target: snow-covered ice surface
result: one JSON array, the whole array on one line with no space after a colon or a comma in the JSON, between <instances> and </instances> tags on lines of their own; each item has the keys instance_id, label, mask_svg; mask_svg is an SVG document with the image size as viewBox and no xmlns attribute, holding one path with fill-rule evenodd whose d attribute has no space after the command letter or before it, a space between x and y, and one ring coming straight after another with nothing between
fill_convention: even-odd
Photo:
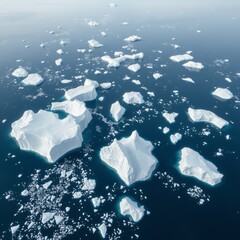
<instances>
[{"instance_id":1,"label":"snow-covered ice surface","mask_svg":"<svg viewBox=\"0 0 240 240\"><path fill-rule=\"evenodd\" d=\"M183 64L183 68L184 67L189 70L192 71L199 71L204 68L203 64L199 62L189 61L188 62Z\"/></svg>"},{"instance_id":2,"label":"snow-covered ice surface","mask_svg":"<svg viewBox=\"0 0 240 240\"><path fill-rule=\"evenodd\" d=\"M216 184L220 183L223 176L222 174L218 172L217 168L214 164L207 160L202 157L199 153L189 148L186 147L181 150L181 159L179 162L179 168L182 174L186 175L187 176L191 176L196 178L212 186L216 185Z\"/></svg>"},{"instance_id":3,"label":"snow-covered ice surface","mask_svg":"<svg viewBox=\"0 0 240 240\"><path fill-rule=\"evenodd\" d=\"M116 171L119 176L128 186L138 181L142 181L146 180L150 178L156 166L158 161L152 154L153 146L151 142L147 141L140 137L137 131L133 131L131 135L128 138L124 138L120 140L114 139L110 146L102 148L100 152L100 156L103 161L112 168Z\"/></svg>"}]
</instances>

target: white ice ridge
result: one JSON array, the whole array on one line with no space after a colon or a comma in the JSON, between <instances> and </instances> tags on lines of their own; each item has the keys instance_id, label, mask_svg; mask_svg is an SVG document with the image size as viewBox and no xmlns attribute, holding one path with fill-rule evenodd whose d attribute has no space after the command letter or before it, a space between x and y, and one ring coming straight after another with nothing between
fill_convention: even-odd
<instances>
[{"instance_id":1,"label":"white ice ridge","mask_svg":"<svg viewBox=\"0 0 240 240\"><path fill-rule=\"evenodd\" d=\"M212 95L219 98L223 100L229 100L233 98L233 95L231 91L226 88L219 88L215 89L212 93Z\"/></svg>"},{"instance_id":2,"label":"white ice ridge","mask_svg":"<svg viewBox=\"0 0 240 240\"><path fill-rule=\"evenodd\" d=\"M99 48L103 46L103 44L101 44L97 41L93 39L92 39L88 41L89 47L94 48Z\"/></svg>"},{"instance_id":3,"label":"white ice ridge","mask_svg":"<svg viewBox=\"0 0 240 240\"><path fill-rule=\"evenodd\" d=\"M26 85L31 85L36 86L42 83L44 80L39 74L35 73L36 74L30 74L23 80L22 81L23 84Z\"/></svg>"},{"instance_id":4,"label":"white ice ridge","mask_svg":"<svg viewBox=\"0 0 240 240\"><path fill-rule=\"evenodd\" d=\"M111 105L110 112L115 121L118 122L122 117L126 110L125 108L120 105L119 101L117 101Z\"/></svg>"},{"instance_id":5,"label":"white ice ridge","mask_svg":"<svg viewBox=\"0 0 240 240\"><path fill-rule=\"evenodd\" d=\"M81 86L67 90L65 93L65 98L69 100L73 100L76 99L80 101L91 101L95 99L96 99L97 96L96 89L95 85L90 85L92 84L88 85Z\"/></svg>"},{"instance_id":6,"label":"white ice ridge","mask_svg":"<svg viewBox=\"0 0 240 240\"><path fill-rule=\"evenodd\" d=\"M203 64L199 62L188 61L188 62L182 65L182 66L191 71L199 71L204 68Z\"/></svg>"},{"instance_id":7,"label":"white ice ridge","mask_svg":"<svg viewBox=\"0 0 240 240\"><path fill-rule=\"evenodd\" d=\"M133 92L128 92L124 93L123 97L123 101L128 104L134 104L132 105L139 104L145 103L144 102L143 98L140 92L136 92L132 91Z\"/></svg>"},{"instance_id":8,"label":"white ice ridge","mask_svg":"<svg viewBox=\"0 0 240 240\"><path fill-rule=\"evenodd\" d=\"M82 138L82 128L76 121L74 117L68 116L63 119L59 119L58 115L44 110L39 110L36 114L31 110L27 110L20 119L11 124L12 127L11 136L15 138L18 144L22 150L32 151L38 154L47 159L48 162L54 162L68 152L79 147L81 147L83 139Z\"/></svg>"},{"instance_id":9,"label":"white ice ridge","mask_svg":"<svg viewBox=\"0 0 240 240\"><path fill-rule=\"evenodd\" d=\"M182 54L184 55L175 55L170 57L170 61L171 60L174 62L188 61L193 60L193 57L191 55L187 54Z\"/></svg>"},{"instance_id":10,"label":"white ice ridge","mask_svg":"<svg viewBox=\"0 0 240 240\"><path fill-rule=\"evenodd\" d=\"M20 67L16 69L12 72L13 77L14 76L15 77L22 78L27 77L28 73L23 67Z\"/></svg>"},{"instance_id":11,"label":"white ice ridge","mask_svg":"<svg viewBox=\"0 0 240 240\"><path fill-rule=\"evenodd\" d=\"M137 203L129 198L130 197L124 197L120 202L119 204L120 208L120 213L124 216L129 215L135 223L141 220L144 215L145 210L144 206L140 206L140 208Z\"/></svg>"},{"instance_id":12,"label":"white ice ridge","mask_svg":"<svg viewBox=\"0 0 240 240\"><path fill-rule=\"evenodd\" d=\"M128 186L138 181L142 181L146 180L150 178L156 166L158 161L152 154L153 146L151 142L147 141L140 137L137 131L133 131L131 135L127 138L123 138L120 140L114 139L111 145L102 148L100 152L100 156L103 161L112 168L116 171L119 176Z\"/></svg>"},{"instance_id":13,"label":"white ice ridge","mask_svg":"<svg viewBox=\"0 0 240 240\"><path fill-rule=\"evenodd\" d=\"M193 122L204 122L212 124L218 128L220 128L220 129L229 124L229 122L216 115L216 114L212 112L207 110L199 109L188 108L188 114L190 118Z\"/></svg>"},{"instance_id":14,"label":"white ice ridge","mask_svg":"<svg viewBox=\"0 0 240 240\"><path fill-rule=\"evenodd\" d=\"M144 55L144 53L140 52L140 53L129 55L125 54L127 55L122 55L118 57L114 58L112 58L108 55L102 56L101 59L106 62L108 63L108 67L114 67L116 68L120 66L120 63L125 61L129 59L130 60L132 60L143 59Z\"/></svg>"},{"instance_id":15,"label":"white ice ridge","mask_svg":"<svg viewBox=\"0 0 240 240\"><path fill-rule=\"evenodd\" d=\"M171 124L175 122L175 119L178 115L179 114L174 112L172 113L165 112L161 115Z\"/></svg>"},{"instance_id":16,"label":"white ice ridge","mask_svg":"<svg viewBox=\"0 0 240 240\"><path fill-rule=\"evenodd\" d=\"M131 42L133 42L140 41L142 38L136 35L131 35L133 36L129 36L129 37L124 39L124 41Z\"/></svg>"},{"instance_id":17,"label":"white ice ridge","mask_svg":"<svg viewBox=\"0 0 240 240\"><path fill-rule=\"evenodd\" d=\"M219 174L217 167L214 164L207 160L202 157L199 153L189 148L186 147L181 150L181 159L179 162L179 168L182 174L186 175L187 176L191 176L196 178L212 186L216 185L216 184L220 183L223 176L220 172Z\"/></svg>"}]
</instances>

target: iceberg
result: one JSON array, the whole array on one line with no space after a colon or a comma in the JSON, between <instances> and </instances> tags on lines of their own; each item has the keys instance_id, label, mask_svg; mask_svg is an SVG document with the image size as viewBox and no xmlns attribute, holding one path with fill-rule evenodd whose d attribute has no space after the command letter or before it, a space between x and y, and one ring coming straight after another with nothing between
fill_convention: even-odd
<instances>
[{"instance_id":1,"label":"iceberg","mask_svg":"<svg viewBox=\"0 0 240 240\"><path fill-rule=\"evenodd\" d=\"M42 83L44 80L39 74L35 73L36 74L30 74L23 80L22 81L23 84L26 85L31 85L36 86Z\"/></svg>"},{"instance_id":2,"label":"iceberg","mask_svg":"<svg viewBox=\"0 0 240 240\"><path fill-rule=\"evenodd\" d=\"M129 198L130 197L124 197L120 202L119 204L120 208L120 213L124 216L129 215L135 223L141 220L144 215L145 210L144 206L140 206L140 208L137 203Z\"/></svg>"},{"instance_id":3,"label":"iceberg","mask_svg":"<svg viewBox=\"0 0 240 240\"><path fill-rule=\"evenodd\" d=\"M91 101L95 99L96 99L97 95L96 90L94 85L84 85L86 86L81 86L67 90L65 93L65 98L69 100L73 100L76 99L80 101Z\"/></svg>"},{"instance_id":4,"label":"iceberg","mask_svg":"<svg viewBox=\"0 0 240 240\"><path fill-rule=\"evenodd\" d=\"M62 65L62 61L64 61L60 58L56 60L55 61L56 66L61 66Z\"/></svg>"},{"instance_id":5,"label":"iceberg","mask_svg":"<svg viewBox=\"0 0 240 240\"><path fill-rule=\"evenodd\" d=\"M123 138L120 140L114 139L110 146L104 147L100 150L100 156L101 160L105 162L109 166L114 169L119 176L125 183L125 184L129 186L136 182L141 181L147 180L151 177L152 173L156 167L158 161L152 154L153 146L151 142L147 141L140 137L137 131L133 131L131 135L127 138Z\"/></svg>"},{"instance_id":6,"label":"iceberg","mask_svg":"<svg viewBox=\"0 0 240 240\"><path fill-rule=\"evenodd\" d=\"M118 122L122 117L126 110L125 108L120 105L119 101L117 101L111 105L110 112L115 121Z\"/></svg>"},{"instance_id":7,"label":"iceberg","mask_svg":"<svg viewBox=\"0 0 240 240\"><path fill-rule=\"evenodd\" d=\"M233 98L233 95L231 91L226 88L217 88L216 90L212 92L212 95L216 97L221 99L222 100L229 100Z\"/></svg>"},{"instance_id":8,"label":"iceberg","mask_svg":"<svg viewBox=\"0 0 240 240\"><path fill-rule=\"evenodd\" d=\"M217 167L214 164L207 160L202 157L199 153L189 148L186 147L181 150L181 159L179 162L179 168L182 174L186 175L187 176L191 176L196 178L212 186L216 185L216 184L220 183L223 176L220 172L219 174Z\"/></svg>"},{"instance_id":9,"label":"iceberg","mask_svg":"<svg viewBox=\"0 0 240 240\"><path fill-rule=\"evenodd\" d=\"M111 82L104 82L106 83L102 83L100 84L101 88L106 89L112 88L110 87L112 86Z\"/></svg>"},{"instance_id":10,"label":"iceberg","mask_svg":"<svg viewBox=\"0 0 240 240\"><path fill-rule=\"evenodd\" d=\"M102 223L98 228L103 239L104 238L106 237L107 229L106 224L104 223Z\"/></svg>"},{"instance_id":11,"label":"iceberg","mask_svg":"<svg viewBox=\"0 0 240 240\"><path fill-rule=\"evenodd\" d=\"M188 61L188 62L182 65L182 66L191 71L199 71L204 68L203 64L198 62Z\"/></svg>"},{"instance_id":12,"label":"iceberg","mask_svg":"<svg viewBox=\"0 0 240 240\"><path fill-rule=\"evenodd\" d=\"M132 91L133 92L128 92L124 93L123 97L123 101L128 104L134 104L132 105L139 104L145 103L144 102L143 98L140 92L136 92Z\"/></svg>"},{"instance_id":13,"label":"iceberg","mask_svg":"<svg viewBox=\"0 0 240 240\"><path fill-rule=\"evenodd\" d=\"M13 236L17 231L19 229L20 225L16 225L11 227L11 232Z\"/></svg>"},{"instance_id":14,"label":"iceberg","mask_svg":"<svg viewBox=\"0 0 240 240\"><path fill-rule=\"evenodd\" d=\"M157 72L153 74L153 78L156 80L157 80L163 76L163 75Z\"/></svg>"},{"instance_id":15,"label":"iceberg","mask_svg":"<svg viewBox=\"0 0 240 240\"><path fill-rule=\"evenodd\" d=\"M84 86L88 86L91 85L95 87L96 88L100 87L99 86L99 83L97 81L89 79L86 79L84 83Z\"/></svg>"},{"instance_id":16,"label":"iceberg","mask_svg":"<svg viewBox=\"0 0 240 240\"><path fill-rule=\"evenodd\" d=\"M140 70L141 66L137 63L135 64L131 64L133 65L128 66L128 69L133 72L136 72Z\"/></svg>"},{"instance_id":17,"label":"iceberg","mask_svg":"<svg viewBox=\"0 0 240 240\"><path fill-rule=\"evenodd\" d=\"M170 139L173 144L175 144L180 140L182 139L182 134L178 133L176 133L171 135L170 134Z\"/></svg>"},{"instance_id":18,"label":"iceberg","mask_svg":"<svg viewBox=\"0 0 240 240\"><path fill-rule=\"evenodd\" d=\"M187 77L188 78L182 78L182 80L187 82L194 83L195 83L191 78Z\"/></svg>"},{"instance_id":19,"label":"iceberg","mask_svg":"<svg viewBox=\"0 0 240 240\"><path fill-rule=\"evenodd\" d=\"M46 223L53 218L56 214L57 213L51 212L44 212L42 215L42 221L41 219L42 224L45 224Z\"/></svg>"},{"instance_id":20,"label":"iceberg","mask_svg":"<svg viewBox=\"0 0 240 240\"><path fill-rule=\"evenodd\" d=\"M83 180L84 186L83 184L82 190L94 190L96 185L96 181L93 179L87 179L86 176Z\"/></svg>"},{"instance_id":21,"label":"iceberg","mask_svg":"<svg viewBox=\"0 0 240 240\"><path fill-rule=\"evenodd\" d=\"M207 110L199 109L188 108L188 114L190 118L193 122L206 122L212 124L218 128L220 128L220 129L229 124L229 122L216 115L216 114L212 112Z\"/></svg>"},{"instance_id":22,"label":"iceberg","mask_svg":"<svg viewBox=\"0 0 240 240\"><path fill-rule=\"evenodd\" d=\"M59 119L57 114L43 110L40 110L36 113L30 110L26 110L20 119L11 124L12 128L11 135L15 139L22 150L32 151L40 155L45 158L48 162L52 163L56 161L68 152L79 147L81 147L83 139L82 138L82 131L81 127L75 120L72 116L68 116L63 119Z\"/></svg>"},{"instance_id":23,"label":"iceberg","mask_svg":"<svg viewBox=\"0 0 240 240\"><path fill-rule=\"evenodd\" d=\"M91 120L92 120L92 116L88 109L86 107L85 103L77 100L72 101L68 100L61 102L53 102L51 105L51 110L56 111L63 111L71 115L75 118L75 120L80 126L82 131L84 131L88 125Z\"/></svg>"},{"instance_id":24,"label":"iceberg","mask_svg":"<svg viewBox=\"0 0 240 240\"><path fill-rule=\"evenodd\" d=\"M165 112L161 115L171 124L175 122L175 119L178 115L179 114L174 112L172 113Z\"/></svg>"},{"instance_id":25,"label":"iceberg","mask_svg":"<svg viewBox=\"0 0 240 240\"><path fill-rule=\"evenodd\" d=\"M174 62L188 61L193 60L193 57L191 55L187 54L182 54L184 55L175 55L170 57L170 61L171 60Z\"/></svg>"},{"instance_id":26,"label":"iceberg","mask_svg":"<svg viewBox=\"0 0 240 240\"><path fill-rule=\"evenodd\" d=\"M16 69L12 72L12 74L14 77L23 78L27 77L28 73L24 68L20 67Z\"/></svg>"},{"instance_id":27,"label":"iceberg","mask_svg":"<svg viewBox=\"0 0 240 240\"><path fill-rule=\"evenodd\" d=\"M142 40L140 39L142 38L136 35L131 35L133 36L129 36L129 37L124 39L124 41L130 42L134 42Z\"/></svg>"},{"instance_id":28,"label":"iceberg","mask_svg":"<svg viewBox=\"0 0 240 240\"><path fill-rule=\"evenodd\" d=\"M92 39L88 41L89 47L94 48L99 48L103 46L103 44L101 44L97 41L93 39Z\"/></svg>"}]
</instances>

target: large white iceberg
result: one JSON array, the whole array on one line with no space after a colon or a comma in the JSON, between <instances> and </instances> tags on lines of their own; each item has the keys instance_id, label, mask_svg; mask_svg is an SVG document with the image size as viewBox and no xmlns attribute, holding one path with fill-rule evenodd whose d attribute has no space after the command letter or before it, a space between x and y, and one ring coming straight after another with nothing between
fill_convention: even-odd
<instances>
[{"instance_id":1,"label":"large white iceberg","mask_svg":"<svg viewBox=\"0 0 240 240\"><path fill-rule=\"evenodd\" d=\"M215 89L212 93L212 95L223 100L229 100L233 98L233 95L231 91L226 88L219 88Z\"/></svg>"},{"instance_id":2,"label":"large white iceberg","mask_svg":"<svg viewBox=\"0 0 240 240\"><path fill-rule=\"evenodd\" d=\"M216 184L220 183L223 176L220 172L219 174L217 167L214 164L207 160L202 157L199 153L189 148L186 147L181 150L181 159L179 162L179 168L182 174L186 175L187 176L192 176L212 186L216 185Z\"/></svg>"},{"instance_id":3,"label":"large white iceberg","mask_svg":"<svg viewBox=\"0 0 240 240\"><path fill-rule=\"evenodd\" d=\"M188 61L188 62L182 65L182 66L191 71L199 71L204 68L203 64L199 62Z\"/></svg>"},{"instance_id":4,"label":"large white iceberg","mask_svg":"<svg viewBox=\"0 0 240 240\"><path fill-rule=\"evenodd\" d=\"M27 77L28 73L24 68L20 67L16 69L12 72L13 77L14 76L15 77L22 78Z\"/></svg>"},{"instance_id":5,"label":"large white iceberg","mask_svg":"<svg viewBox=\"0 0 240 240\"><path fill-rule=\"evenodd\" d=\"M26 85L31 85L36 86L42 83L44 80L39 74L35 73L36 74L30 74L23 80L22 81L23 84Z\"/></svg>"},{"instance_id":6,"label":"large white iceberg","mask_svg":"<svg viewBox=\"0 0 240 240\"><path fill-rule=\"evenodd\" d=\"M143 97L142 96L140 92L136 92L132 91L133 92L128 92L124 93L123 97L123 101L128 104L140 104L144 103Z\"/></svg>"},{"instance_id":7,"label":"large white iceberg","mask_svg":"<svg viewBox=\"0 0 240 240\"><path fill-rule=\"evenodd\" d=\"M194 58L190 55L188 54L184 54L182 55L175 55L170 57L170 61L171 60L174 62L189 61L193 59Z\"/></svg>"},{"instance_id":8,"label":"large white iceberg","mask_svg":"<svg viewBox=\"0 0 240 240\"><path fill-rule=\"evenodd\" d=\"M206 122L212 124L218 128L220 128L220 129L229 124L229 122L216 115L216 114L212 112L207 110L199 109L188 108L188 114L190 118L193 122Z\"/></svg>"},{"instance_id":9,"label":"large white iceberg","mask_svg":"<svg viewBox=\"0 0 240 240\"><path fill-rule=\"evenodd\" d=\"M93 85L84 85L86 86L81 86L67 90L65 93L65 98L69 100L73 100L76 99L80 101L91 101L95 99L96 99L97 95L96 91L96 87Z\"/></svg>"},{"instance_id":10,"label":"large white iceberg","mask_svg":"<svg viewBox=\"0 0 240 240\"><path fill-rule=\"evenodd\" d=\"M101 159L108 165L116 171L119 176L128 186L138 181L142 181L146 180L150 178L156 166L158 161L152 154L153 146L151 142L147 141L140 137L137 131L133 131L130 137L119 140L115 139L110 146L104 147L101 149L100 154Z\"/></svg>"},{"instance_id":11,"label":"large white iceberg","mask_svg":"<svg viewBox=\"0 0 240 240\"><path fill-rule=\"evenodd\" d=\"M68 152L79 147L81 147L83 139L82 138L82 133L83 129L81 127L72 116L68 116L63 119L59 119L57 114L43 110L41 110L36 113L30 110L26 110L20 119L12 123L12 127L11 136L15 138L18 144L22 150L26 150L35 152L42 156L48 160L48 162L54 162L62 156Z\"/></svg>"},{"instance_id":12,"label":"large white iceberg","mask_svg":"<svg viewBox=\"0 0 240 240\"><path fill-rule=\"evenodd\" d=\"M140 206L140 208L137 203L129 198L130 197L124 197L120 202L119 204L120 208L120 213L124 216L129 215L135 223L141 220L144 215L145 210L144 206Z\"/></svg>"},{"instance_id":13,"label":"large white iceberg","mask_svg":"<svg viewBox=\"0 0 240 240\"><path fill-rule=\"evenodd\" d=\"M126 110L125 108L120 105L119 101L117 101L111 105L110 112L115 121L118 122L122 117Z\"/></svg>"}]
</instances>

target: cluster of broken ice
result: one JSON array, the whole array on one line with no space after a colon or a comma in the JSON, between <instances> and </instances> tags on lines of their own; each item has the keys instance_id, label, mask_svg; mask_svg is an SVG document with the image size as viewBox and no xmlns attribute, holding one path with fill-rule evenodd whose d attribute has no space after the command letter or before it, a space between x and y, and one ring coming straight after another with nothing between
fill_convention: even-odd
<instances>
[{"instance_id":1,"label":"cluster of broken ice","mask_svg":"<svg viewBox=\"0 0 240 240\"><path fill-rule=\"evenodd\" d=\"M226 88L219 88L215 89L212 93L212 95L223 100L229 100L233 98L233 95L231 91Z\"/></svg>"},{"instance_id":2,"label":"cluster of broken ice","mask_svg":"<svg viewBox=\"0 0 240 240\"><path fill-rule=\"evenodd\" d=\"M184 54L182 55L175 55L170 57L170 61L171 60L174 62L189 61L193 59L194 58L190 55L188 54Z\"/></svg>"},{"instance_id":3,"label":"cluster of broken ice","mask_svg":"<svg viewBox=\"0 0 240 240\"><path fill-rule=\"evenodd\" d=\"M128 186L138 181L142 181L146 180L150 178L157 164L157 160L152 154L153 146L151 142L147 141L140 137L137 131L133 131L130 137L121 139L121 140L114 139L110 146L104 147L101 149L100 154L101 159L108 165L116 171L119 176Z\"/></svg>"},{"instance_id":4,"label":"cluster of broken ice","mask_svg":"<svg viewBox=\"0 0 240 240\"><path fill-rule=\"evenodd\" d=\"M216 115L216 114L212 112L207 110L199 109L188 108L188 114L190 118L193 122L206 122L212 124L218 128L220 128L220 129L229 124L229 122Z\"/></svg>"},{"instance_id":5,"label":"cluster of broken ice","mask_svg":"<svg viewBox=\"0 0 240 240\"><path fill-rule=\"evenodd\" d=\"M120 202L119 204L120 208L120 213L124 216L129 215L135 223L141 220L144 215L145 211L144 205L139 207L137 203L129 198L130 197L124 197Z\"/></svg>"},{"instance_id":6,"label":"cluster of broken ice","mask_svg":"<svg viewBox=\"0 0 240 240\"><path fill-rule=\"evenodd\" d=\"M119 101L117 101L111 105L110 112L115 121L118 122L122 117L126 110L125 108L120 105Z\"/></svg>"},{"instance_id":7,"label":"cluster of broken ice","mask_svg":"<svg viewBox=\"0 0 240 240\"><path fill-rule=\"evenodd\" d=\"M217 167L214 164L207 160L202 157L199 153L189 148L186 147L181 150L181 159L179 162L179 168L182 173L183 174L187 176L192 176L212 186L216 185L216 184L220 183L223 176L220 172L219 174Z\"/></svg>"},{"instance_id":8,"label":"cluster of broken ice","mask_svg":"<svg viewBox=\"0 0 240 240\"><path fill-rule=\"evenodd\" d=\"M42 83L44 80L39 74L35 73L36 74L30 74L23 80L22 81L23 84L25 85L29 85L36 86Z\"/></svg>"},{"instance_id":9,"label":"cluster of broken ice","mask_svg":"<svg viewBox=\"0 0 240 240\"><path fill-rule=\"evenodd\" d=\"M123 97L123 101L128 104L133 104L133 105L137 104L141 104L144 103L143 97L140 92L136 92L132 91L133 92L128 92L124 93Z\"/></svg>"},{"instance_id":10,"label":"cluster of broken ice","mask_svg":"<svg viewBox=\"0 0 240 240\"><path fill-rule=\"evenodd\" d=\"M101 59L106 62L108 63L108 67L112 67L116 68L120 66L121 62L123 62L127 60L134 60L141 59L145 56L144 55L141 51L140 53L129 55L125 54L127 55L119 55L118 57L114 58L112 58L108 55L102 56Z\"/></svg>"}]
</instances>

